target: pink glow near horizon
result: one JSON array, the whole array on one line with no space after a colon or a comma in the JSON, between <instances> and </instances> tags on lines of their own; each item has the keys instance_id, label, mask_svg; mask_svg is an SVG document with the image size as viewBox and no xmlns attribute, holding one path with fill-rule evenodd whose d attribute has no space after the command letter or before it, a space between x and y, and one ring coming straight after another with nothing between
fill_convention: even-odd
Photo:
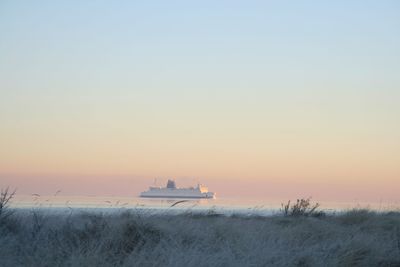
<instances>
[{"instance_id":1,"label":"pink glow near horizon","mask_svg":"<svg viewBox=\"0 0 400 267\"><path fill-rule=\"evenodd\" d=\"M378 182L327 182L321 181L317 183L313 182L297 181L289 181L285 179L233 179L197 178L181 177L176 179L178 185L182 187L195 185L199 182L208 186L210 190L216 192L220 198L254 199L275 200L284 201L288 199L293 199L305 197L311 197L317 201L326 201L349 202L361 201L375 203L382 201L390 202L393 201L400 201L400 199L397 189L399 185L397 181L392 183L393 186ZM49 176L23 176L5 175L6 179L2 179L3 184L9 185L18 189L18 194L25 195L36 194L47 195L51 195L60 190L62 195L98 196L116 196L135 197L154 183L154 178L144 178L125 176L62 176L57 175ZM158 178L156 183L163 187L167 178Z\"/></svg>"}]
</instances>

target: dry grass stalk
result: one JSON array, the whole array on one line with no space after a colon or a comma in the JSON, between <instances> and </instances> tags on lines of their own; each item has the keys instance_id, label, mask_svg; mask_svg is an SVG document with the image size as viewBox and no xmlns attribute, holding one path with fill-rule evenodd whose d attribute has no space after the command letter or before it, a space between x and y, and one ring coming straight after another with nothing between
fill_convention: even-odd
<instances>
[{"instance_id":1,"label":"dry grass stalk","mask_svg":"<svg viewBox=\"0 0 400 267\"><path fill-rule=\"evenodd\" d=\"M5 187L7 188L1 190L0 195L0 221L8 217L12 214L12 212L9 207L10 203L16 192L16 190L10 191L9 187Z\"/></svg>"}]
</instances>

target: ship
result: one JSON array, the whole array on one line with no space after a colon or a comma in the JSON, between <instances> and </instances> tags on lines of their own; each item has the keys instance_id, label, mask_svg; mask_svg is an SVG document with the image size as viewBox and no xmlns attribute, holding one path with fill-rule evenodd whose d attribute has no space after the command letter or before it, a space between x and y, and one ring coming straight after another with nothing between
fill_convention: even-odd
<instances>
[{"instance_id":1,"label":"ship","mask_svg":"<svg viewBox=\"0 0 400 267\"><path fill-rule=\"evenodd\" d=\"M201 198L210 199L215 198L216 194L213 192L209 192L207 187L203 186L204 185L199 184L195 187L182 188L178 188L174 180L168 180L166 187L159 187L153 186L149 187L149 190L145 191L140 194L140 197L151 198Z\"/></svg>"}]
</instances>

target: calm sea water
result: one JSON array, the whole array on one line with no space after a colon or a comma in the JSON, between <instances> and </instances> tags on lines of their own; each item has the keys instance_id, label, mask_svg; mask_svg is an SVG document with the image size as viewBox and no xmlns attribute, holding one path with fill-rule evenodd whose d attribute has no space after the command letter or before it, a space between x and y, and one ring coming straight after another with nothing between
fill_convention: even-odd
<instances>
[{"instance_id":1,"label":"calm sea water","mask_svg":"<svg viewBox=\"0 0 400 267\"><path fill-rule=\"evenodd\" d=\"M227 198L207 199L155 199L132 197L120 197L82 196L74 196L54 195L50 196L32 195L16 195L12 202L12 206L16 208L69 209L89 209L93 210L97 209L113 211L114 210L135 209L159 212L160 211L164 212L168 211L175 212L200 211L212 211L226 213L265 214L265 215L277 213L281 207L282 200L272 199ZM326 211L337 211L346 210L354 208L367 208L380 211L395 210L400 210L400 203L383 201L372 203L355 201L349 202L320 202L320 209Z\"/></svg>"}]
</instances>

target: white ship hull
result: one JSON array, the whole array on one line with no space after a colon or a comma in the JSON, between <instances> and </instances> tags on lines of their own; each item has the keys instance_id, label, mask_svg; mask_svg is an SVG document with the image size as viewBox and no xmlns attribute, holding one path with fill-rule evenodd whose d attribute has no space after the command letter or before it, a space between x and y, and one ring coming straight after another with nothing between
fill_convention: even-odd
<instances>
[{"instance_id":1,"label":"white ship hull","mask_svg":"<svg viewBox=\"0 0 400 267\"><path fill-rule=\"evenodd\" d=\"M139 197L156 198L205 198L210 199L215 198L215 194L211 192L204 193L198 192L194 190L178 189L164 189L154 190L155 189L147 191L141 193Z\"/></svg>"}]
</instances>

